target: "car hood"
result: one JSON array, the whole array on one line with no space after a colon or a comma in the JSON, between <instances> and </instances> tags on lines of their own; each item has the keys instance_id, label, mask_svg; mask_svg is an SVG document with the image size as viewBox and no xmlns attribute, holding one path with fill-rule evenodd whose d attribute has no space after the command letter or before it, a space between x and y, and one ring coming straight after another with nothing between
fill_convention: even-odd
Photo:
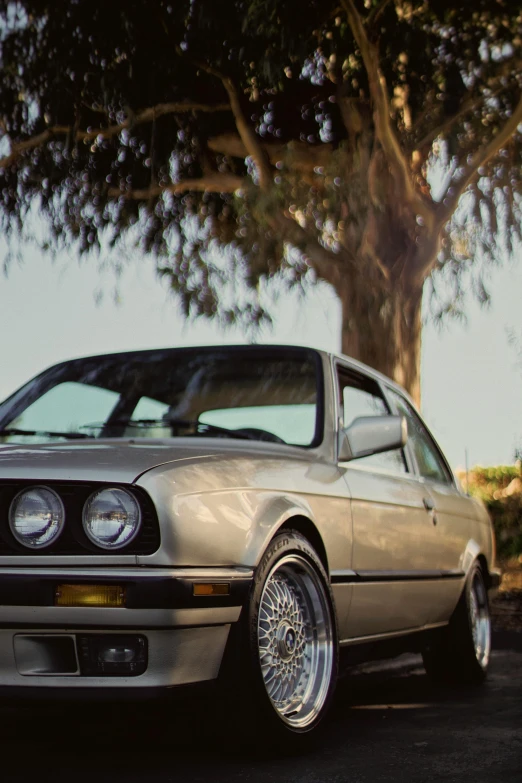
<instances>
[{"instance_id":1,"label":"car hood","mask_svg":"<svg viewBox=\"0 0 522 783\"><path fill-rule=\"evenodd\" d=\"M212 448L209 454L202 443L189 443L183 438L183 444L161 441L114 440L80 441L30 445L20 444L0 445L0 479L97 481L123 483L132 483L143 473L159 465L182 460L211 458L217 454Z\"/></svg>"},{"instance_id":2,"label":"car hood","mask_svg":"<svg viewBox=\"0 0 522 783\"><path fill-rule=\"evenodd\" d=\"M190 460L203 461L233 456L278 457L284 456L303 459L309 458L301 448L268 442L205 438L156 439L128 439L88 440L29 445L19 444L0 445L0 480L27 480L46 481L50 480L95 481L122 483L132 483L142 474L160 465Z\"/></svg>"}]
</instances>

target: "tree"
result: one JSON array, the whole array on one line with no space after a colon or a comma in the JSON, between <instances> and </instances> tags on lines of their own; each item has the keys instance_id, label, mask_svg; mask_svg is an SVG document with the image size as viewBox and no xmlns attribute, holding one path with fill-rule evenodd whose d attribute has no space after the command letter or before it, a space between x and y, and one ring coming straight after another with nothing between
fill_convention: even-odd
<instances>
[{"instance_id":1,"label":"tree","mask_svg":"<svg viewBox=\"0 0 522 783\"><path fill-rule=\"evenodd\" d=\"M17 0L0 0L0 216L5 234L13 238L37 210L47 225L46 248L75 244L81 253L115 247L127 236L157 258L158 271L169 278L187 316L205 315L255 324L267 317L260 292L277 283L301 286L319 279L333 286L342 304L342 350L399 380L418 400L422 291L437 269L449 269L459 298L466 273L477 269L476 258L490 261L521 238L522 88L521 65L522 16L512 0L185 0ZM229 287L241 279L252 295L238 304ZM487 297L479 272L471 277L480 297ZM455 310L455 300L442 309Z\"/></svg>"}]
</instances>

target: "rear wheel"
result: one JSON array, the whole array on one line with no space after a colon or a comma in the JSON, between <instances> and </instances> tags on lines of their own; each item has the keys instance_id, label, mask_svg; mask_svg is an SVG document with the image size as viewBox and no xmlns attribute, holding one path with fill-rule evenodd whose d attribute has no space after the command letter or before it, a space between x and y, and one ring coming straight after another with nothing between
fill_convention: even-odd
<instances>
[{"instance_id":1,"label":"rear wheel","mask_svg":"<svg viewBox=\"0 0 522 783\"><path fill-rule=\"evenodd\" d=\"M473 684L481 683L486 676L489 663L491 646L491 627L487 592L483 572L479 563L475 563L469 574L465 588L448 626L434 637L432 642L423 654L426 671L434 679Z\"/></svg>"},{"instance_id":2,"label":"rear wheel","mask_svg":"<svg viewBox=\"0 0 522 783\"><path fill-rule=\"evenodd\" d=\"M295 530L277 535L270 544L256 573L248 611L231 641L234 646L233 655L236 663L229 673L229 688L234 687L249 715L247 732L254 735L259 728L273 740L292 741L315 730L325 717L333 695L337 676L337 639L333 604L327 576L319 558L310 543Z\"/></svg>"}]
</instances>

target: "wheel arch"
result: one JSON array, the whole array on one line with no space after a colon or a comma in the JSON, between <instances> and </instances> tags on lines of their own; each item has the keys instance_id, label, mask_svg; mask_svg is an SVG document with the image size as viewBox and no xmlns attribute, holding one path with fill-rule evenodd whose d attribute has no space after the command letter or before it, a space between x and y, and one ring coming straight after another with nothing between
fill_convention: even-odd
<instances>
[{"instance_id":1,"label":"wheel arch","mask_svg":"<svg viewBox=\"0 0 522 783\"><path fill-rule=\"evenodd\" d=\"M459 601L466 591L466 587L469 581L470 575L475 565L478 564L483 574L486 589L489 590L493 581L490 573L486 555L480 551L475 551L472 557L469 558L465 572L465 576L459 596Z\"/></svg>"},{"instance_id":2,"label":"wheel arch","mask_svg":"<svg viewBox=\"0 0 522 783\"><path fill-rule=\"evenodd\" d=\"M490 577L489 576L489 570L486 557L483 553L481 553L477 556L476 560L480 565L483 571L486 578Z\"/></svg>"},{"instance_id":3,"label":"wheel arch","mask_svg":"<svg viewBox=\"0 0 522 783\"><path fill-rule=\"evenodd\" d=\"M477 556L476 560L480 565L483 572L487 590L490 590L491 588L498 587L500 580L500 571L496 572L493 568L493 575L490 570L486 556L482 552ZM495 576L497 578L495 581Z\"/></svg>"},{"instance_id":4,"label":"wheel arch","mask_svg":"<svg viewBox=\"0 0 522 783\"><path fill-rule=\"evenodd\" d=\"M284 531L295 530L305 537L313 547L322 563L328 576L329 574L328 558L323 540L319 531L315 524L307 517L300 515L296 515L286 519L274 533L274 537Z\"/></svg>"},{"instance_id":5,"label":"wheel arch","mask_svg":"<svg viewBox=\"0 0 522 783\"><path fill-rule=\"evenodd\" d=\"M475 563L479 563L483 571L486 582L488 582L490 578L490 573L487 554L478 542L474 539L470 539L467 544L462 560L463 570L467 578Z\"/></svg>"}]
</instances>

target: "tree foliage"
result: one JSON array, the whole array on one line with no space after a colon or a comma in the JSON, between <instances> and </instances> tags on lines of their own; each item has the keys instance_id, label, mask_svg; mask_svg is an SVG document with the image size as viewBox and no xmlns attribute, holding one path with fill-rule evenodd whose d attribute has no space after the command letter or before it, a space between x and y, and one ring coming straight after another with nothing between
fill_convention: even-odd
<instances>
[{"instance_id":1,"label":"tree foliage","mask_svg":"<svg viewBox=\"0 0 522 783\"><path fill-rule=\"evenodd\" d=\"M134 0L0 0L0 218L5 236L16 236L37 209L47 228L45 247L76 246L80 253L117 248L126 236L157 259L158 271L169 278L187 316L206 315L255 325L266 316L260 294L268 282L294 286L321 278L335 287L343 305L343 348L417 390L420 337L420 305L424 282L444 267L454 284L454 296L440 303L443 310L456 311L463 281L472 281L479 298L488 297L476 260L492 261L521 239L522 151L522 14L513 0ZM238 281L251 293L238 300Z\"/></svg>"},{"instance_id":2,"label":"tree foliage","mask_svg":"<svg viewBox=\"0 0 522 783\"><path fill-rule=\"evenodd\" d=\"M480 499L486 506L492 520L495 532L497 553L500 558L516 557L522 554L522 465L518 462L514 465L502 465L494 467L487 467L476 466L467 473L463 470L457 473L462 485L469 494Z\"/></svg>"}]
</instances>

